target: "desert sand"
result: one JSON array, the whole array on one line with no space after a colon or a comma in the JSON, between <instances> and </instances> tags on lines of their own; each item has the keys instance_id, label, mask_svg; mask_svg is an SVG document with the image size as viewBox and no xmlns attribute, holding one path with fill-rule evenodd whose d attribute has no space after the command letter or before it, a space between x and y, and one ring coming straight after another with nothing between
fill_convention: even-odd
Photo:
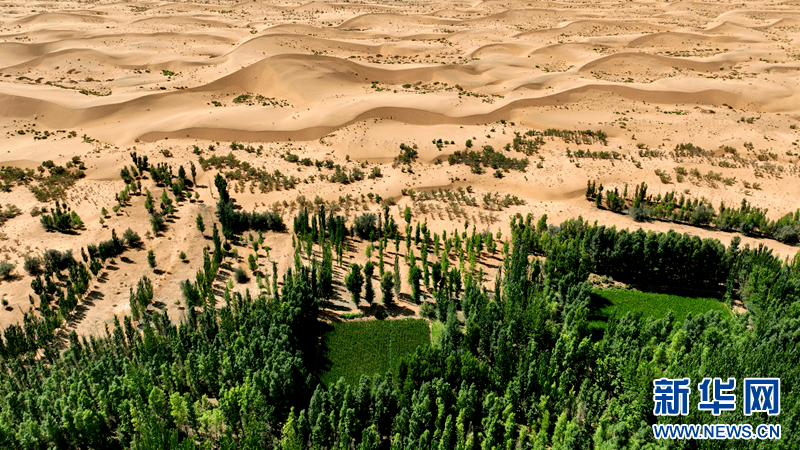
<instances>
[{"instance_id":1,"label":"desert sand","mask_svg":"<svg viewBox=\"0 0 800 450\"><path fill-rule=\"evenodd\" d=\"M30 307L31 277L22 270L24 258L51 249L79 251L130 227L145 239L142 249L130 250L103 269L66 325L82 334L102 333L115 315L129 314L129 287L145 274L154 282L156 304L176 320L184 314L178 282L193 278L209 238L218 196L213 181L218 169L203 170L198 159L232 154L256 168L298 178L296 188L261 192L256 183L229 181L232 195L245 210L276 210L288 225L304 201L340 202L349 220L364 210L381 210L366 194L395 199L390 211L401 224L404 206L413 206L415 219L438 231L477 227L508 236L511 215L548 215L551 225L578 216L602 224L661 231L672 229L728 242L739 234L656 221L636 224L629 216L598 209L583 197L587 181L595 180L611 188L646 182L653 194L671 191L736 206L745 198L775 219L800 207L797 142L800 138L800 13L797 2L629 2L429 1L259 2L0 2L0 165L35 169L47 159L62 166L76 157L86 165L85 176L66 190L63 199L86 223L74 234L46 233L29 211L44 206L25 185L0 193L0 205L15 204L23 213L0 226L0 258L17 265L12 279L0 281L0 294L9 304L0 313L0 327L19 321ZM151 164L197 165L197 199L181 201L163 233L144 238L150 226L142 195L136 195L116 213L110 211L124 185L119 170L132 164L129 152L147 155ZM609 142L579 145L548 137L525 171L508 171L502 178L472 173L467 165L448 165L446 157L472 141L475 149L488 145L510 157L523 158L523 153L502 150L520 132L551 129L604 131ZM347 169L379 167L383 176L344 185L320 179L331 170L292 163L281 157L288 152L312 160L331 160ZM264 270L276 260L280 273L292 263L291 234L264 233L270 256L261 249L259 263ZM478 204L412 199L403 190L468 189ZM410 173L393 163L401 143L418 146L419 156ZM674 172L677 166L732 178L730 184L689 177L678 183ZM677 159L668 153L684 142L713 152L713 156ZM742 237L743 243L767 246L783 257L795 256L796 248L771 240ZM483 195L516 196L525 203L504 207L483 206ZM619 159L574 158L567 153L579 150L618 152ZM363 263L366 243L359 242L345 260ZM338 311L357 309L342 288ZM236 266L246 267L249 249L241 244ZM163 190L145 178L141 182L157 199ZM157 254L156 272L145 261L150 248ZM205 218L205 234L194 228L197 213ZM258 291L255 279L234 289ZM232 141L262 151L231 150ZM671 173L672 181L663 184L655 170ZM730 155L723 147L736 149L739 161L730 165ZM103 206L110 212L100 224Z\"/></svg>"}]
</instances>

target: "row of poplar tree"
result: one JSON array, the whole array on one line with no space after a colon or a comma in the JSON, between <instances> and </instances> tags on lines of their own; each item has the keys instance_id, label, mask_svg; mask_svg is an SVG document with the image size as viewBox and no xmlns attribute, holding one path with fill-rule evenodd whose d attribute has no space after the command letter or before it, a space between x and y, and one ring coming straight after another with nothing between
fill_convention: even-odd
<instances>
[{"instance_id":1,"label":"row of poplar tree","mask_svg":"<svg viewBox=\"0 0 800 450\"><path fill-rule=\"evenodd\" d=\"M327 290L324 262L295 263L268 294L218 293L212 285L224 255L219 232L192 287L197 291L182 323L172 324L166 315L151 310L137 324L128 316L114 322L104 338L70 335L69 349L48 359L39 357L34 329L27 352L0 357L0 448L163 448L402 449L490 449L673 448L686 443L654 440L650 426L655 423L781 423L784 437L779 441L726 441L725 448L797 448L800 404L797 394L800 323L800 258L784 262L763 247L754 248L672 233L618 230L577 219L555 226L520 215L512 220L510 241L502 248L502 270L493 289L486 288L464 263L447 268L458 277L461 288L436 288L431 301L448 303L441 315L446 324L440 345L419 347L396 371L364 377L355 385L323 385L319 380L319 338L324 328L318 319ZM725 301L742 300L749 312L738 316L713 311L676 322L671 314L658 318L629 315L611 318L599 336L588 329L592 311L590 273L610 275L636 283L680 284L717 292ZM743 416L741 407L717 416L691 408L688 416L654 417L653 379L690 377L695 383L704 377L780 377L782 414ZM295 222L297 235L322 242L332 264L334 251L350 240L345 223L319 213L309 222L309 215ZM395 235L383 216L381 230L371 234L376 240ZM720 441L693 441L692 448L719 448ZM405 240L414 239L407 221Z\"/></svg>"}]
</instances>

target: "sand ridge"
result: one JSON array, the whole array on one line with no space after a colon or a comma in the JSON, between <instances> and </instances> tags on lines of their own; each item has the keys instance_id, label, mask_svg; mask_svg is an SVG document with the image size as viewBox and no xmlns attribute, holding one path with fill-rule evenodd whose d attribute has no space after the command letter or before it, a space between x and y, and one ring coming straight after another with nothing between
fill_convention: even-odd
<instances>
[{"instance_id":1,"label":"sand ridge","mask_svg":"<svg viewBox=\"0 0 800 450\"><path fill-rule=\"evenodd\" d=\"M183 200L163 233L145 238L144 248L129 251L105 268L68 328L84 333L102 333L115 314L128 314L128 285L145 274L154 281L156 299L174 320L182 317L179 282L193 277L210 234L217 196L212 177L231 168L202 170L198 159L231 155L253 168L298 179L295 187L261 192L257 182L230 177L231 193L244 210L276 210L288 224L303 202L337 203L348 218L381 208L367 194L394 198L391 212L399 222L405 205L433 229L451 231L467 223L508 236L508 219L515 214L548 215L550 224L579 216L602 224L661 231L672 229L728 242L738 234L657 221L640 224L625 215L597 209L583 198L587 180L597 180L610 189L646 182L655 195L671 191L735 207L744 197L775 219L800 207L798 178L800 30L796 4L767 2L542 2L519 0L429 2L141 2L51 3L7 2L0 17L0 165L36 170L44 160L66 166L75 156L86 165L85 175L61 198L83 218L86 226L76 234L45 233L30 210L44 206L25 185L0 193L0 204L16 204L23 213L0 226L0 256L18 265L15 278L0 283L10 308L0 312L0 326L20 320L29 303L31 277L21 269L24 258L50 248L75 251L130 227L143 236L151 227L140 194L100 223L101 208L111 209L124 185L119 171L131 163L131 150L172 167L197 165L196 198ZM448 156L465 149L469 139L475 151L490 147L510 157L530 159L526 171L473 173L466 165L448 165ZM537 153L528 155L505 149L518 133L544 129L604 131L608 145L575 143L548 136ZM347 172L380 170L383 176L342 184L324 180L332 170L287 161L287 152L309 162L330 160ZM271 256L260 250L261 269L275 261L282 271L293 263L290 234L265 233ZM475 206L409 197L409 189L419 192L470 190L477 199ZM401 143L418 146L419 160L408 169L392 164ZM794 255L797 248L767 239L743 237L748 245L764 244L783 257ZM679 158L670 154L678 144L691 142L709 151L709 156ZM522 203L500 208L479 201L493 196L516 195ZM358 242L348 261L363 263L366 243ZM607 159L575 156L577 150L618 154ZM139 181L158 198L166 189L145 178ZM236 266L247 267L248 247L240 244ZM147 249L156 250L157 272L147 267ZM199 213L208 225L203 235L193 225ZM677 180L679 167L702 175ZM258 291L255 279L233 289ZM672 175L664 184L656 170Z\"/></svg>"}]
</instances>

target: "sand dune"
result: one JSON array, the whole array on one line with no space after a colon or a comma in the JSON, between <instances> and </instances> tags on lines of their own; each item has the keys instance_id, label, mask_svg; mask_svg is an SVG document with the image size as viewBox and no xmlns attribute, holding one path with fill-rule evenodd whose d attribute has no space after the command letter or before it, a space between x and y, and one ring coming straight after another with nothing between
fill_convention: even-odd
<instances>
[{"instance_id":1,"label":"sand dune","mask_svg":"<svg viewBox=\"0 0 800 450\"><path fill-rule=\"evenodd\" d=\"M795 191L800 188L800 87L797 39L800 20L795 3L631 2L618 3L497 0L470 2L206 2L134 2L9 4L0 20L0 164L36 170L44 160L60 165L85 164L85 177L65 189L62 199L83 217L85 228L74 235L42 234L35 211L46 205L23 185L0 193L0 205L15 204L24 212L0 227L2 258L17 264L18 278L0 283L11 307L0 316L0 326L19 320L29 307L30 277L20 270L25 257L48 249L79 249L130 227L143 235L151 226L140 195L100 223L101 208L111 209L124 185L119 170L131 164L130 151L149 156L150 162L197 168L197 200L184 200L166 231L145 241L145 250L132 252L92 288L104 294L73 327L94 334L117 314L128 314L127 284L144 275L152 278L157 295L173 320L186 313L172 302L181 295L178 282L191 277L206 241L193 226L198 213L211 225L217 192L212 181L218 169L200 170L199 159L231 154L254 170L295 178L295 186L262 192L258 182L235 174L228 180L237 202L246 210L276 209L288 223L302 201L393 197L392 215L415 203L402 192L460 188L518 196L526 204L490 211L475 207L455 210L442 203L415 214L448 231L465 221L509 235L508 220L512 214L548 214L550 224L579 215L603 224L665 231L670 228L729 241L734 234L660 222L637 224L628 216L599 210L582 197L588 179L612 188L645 181L656 195L671 191L737 206L744 197L776 218L800 207ZM603 130L609 145L546 137L537 152L525 156L510 148L516 134L545 129ZM512 158L529 158L527 170L503 172L488 166L480 173L464 165L448 165L447 156L466 149L467 139L475 151L490 149ZM334 172L307 162L331 160L348 172L381 170L381 176L341 184L324 178ZM289 234L266 234L280 271L292 263ZM419 160L408 169L391 165L402 143L418 146ZM691 142L713 152L713 156L679 158L670 153L678 144ZM780 255L794 255L796 248L772 240L747 237L745 243L765 242ZM366 201L340 211L349 218L380 206ZM162 273L152 272L146 262L146 249L155 249ZM168 189L143 178L143 186L158 196ZM302 165L287 161L287 151L303 159ZM255 281L234 288L257 291ZM180 262L178 252L185 250L191 263ZM246 265L243 247L237 264ZM678 177L678 166L692 174Z\"/></svg>"},{"instance_id":2,"label":"sand dune","mask_svg":"<svg viewBox=\"0 0 800 450\"><path fill-rule=\"evenodd\" d=\"M716 72L737 62L731 59L719 59L712 62L698 61L654 55L643 53L619 53L594 60L580 68L578 72L595 71L601 70L609 72L639 76L648 76L661 73L671 73L678 69L686 69L701 72Z\"/></svg>"},{"instance_id":3,"label":"sand dune","mask_svg":"<svg viewBox=\"0 0 800 450\"><path fill-rule=\"evenodd\" d=\"M711 45L733 43L747 44L759 42L755 40L726 35L714 36L703 35L692 33L660 32L640 37L631 41L628 45L630 47L663 47L671 49L678 49L691 48L698 45Z\"/></svg>"},{"instance_id":4,"label":"sand dune","mask_svg":"<svg viewBox=\"0 0 800 450\"><path fill-rule=\"evenodd\" d=\"M203 19L188 17L182 17L154 17L137 20L129 24L129 26L139 26L143 25L154 26L193 26L203 28L232 28L231 24L216 20Z\"/></svg>"},{"instance_id":5,"label":"sand dune","mask_svg":"<svg viewBox=\"0 0 800 450\"><path fill-rule=\"evenodd\" d=\"M82 14L73 12L67 13L41 13L18 19L9 21L7 24L11 26L25 26L48 25L56 25L60 27L67 27L78 24L92 24L113 23L117 21L111 18L94 14Z\"/></svg>"},{"instance_id":6,"label":"sand dune","mask_svg":"<svg viewBox=\"0 0 800 450\"><path fill-rule=\"evenodd\" d=\"M664 32L669 30L668 26L638 22L628 22L609 20L586 19L584 20L577 20L563 26L548 29L528 31L518 34L517 37L531 36L573 34L584 36L623 35Z\"/></svg>"},{"instance_id":7,"label":"sand dune","mask_svg":"<svg viewBox=\"0 0 800 450\"><path fill-rule=\"evenodd\" d=\"M393 29L411 26L438 25L455 25L461 21L421 16L409 16L393 13L379 13L375 14L364 14L346 21L337 27L345 30L350 29L366 30L379 29Z\"/></svg>"}]
</instances>

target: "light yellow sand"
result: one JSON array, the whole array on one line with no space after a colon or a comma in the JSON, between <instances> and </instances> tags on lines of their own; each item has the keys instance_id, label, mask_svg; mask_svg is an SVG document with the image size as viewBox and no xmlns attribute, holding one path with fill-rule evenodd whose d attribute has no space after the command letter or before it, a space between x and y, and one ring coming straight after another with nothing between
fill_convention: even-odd
<instances>
[{"instance_id":1,"label":"light yellow sand","mask_svg":"<svg viewBox=\"0 0 800 450\"><path fill-rule=\"evenodd\" d=\"M800 23L797 2L543 2L510 0L506 1L268 2L3 2L0 17L0 164L34 168L47 159L62 165L77 155L87 164L87 176L68 191L65 199L87 225L76 235L46 233L28 211L41 205L24 186L0 195L0 204L15 204L25 213L0 227L0 257L17 264L16 278L0 282L0 294L10 305L0 312L0 327L19 320L29 307L30 277L22 271L23 258L51 248L76 251L130 227L143 235L150 227L141 196L99 225L100 208L114 206L114 195L124 187L118 171L130 163L129 150L176 167L198 161L191 146L202 148L204 157L227 154L232 140L265 148L261 157L237 150L238 159L303 179L329 171L287 163L278 156L290 149L302 158L331 159L349 169L366 162L365 173L378 164L385 176L344 186L319 180L288 191L250 194L249 185L233 195L247 211L286 201L283 218L290 225L299 196L328 200L373 193L399 201L391 210L399 222L407 204L436 231L463 229L463 222L508 235L508 217L517 213L548 214L550 224L579 215L602 224L662 231L673 229L729 242L735 234L660 222L637 224L628 217L597 209L582 197L588 179L612 188L646 181L652 193L675 191L737 206L743 198L768 209L772 219L798 208L798 122L800 118ZM128 287L145 274L154 281L157 301L175 318L181 317L179 281L194 278L215 215L214 171L198 173L200 201L183 201L165 233L146 241L143 250L128 251L92 283L91 294L68 324L82 333L101 333L114 314L128 314ZM472 139L477 149L488 144L500 151L517 132L544 128L604 130L610 137L608 146L581 146L548 139L539 157L533 156L527 172L510 172L502 179L470 173L468 166L434 165ZM414 203L400 191L469 187L479 200L487 192L516 195L527 203L498 211L433 202ZM736 169L719 167L720 158L640 158L638 145L667 153L678 144L690 142L723 156L720 146L734 146L749 163ZM736 178L732 185L688 182L663 184L653 172L659 168L675 176L676 165ZM262 270L277 260L280 274L292 263L290 234L266 234L272 257L260 251ZM401 142L419 145L420 159L410 175L391 165ZM573 160L565 154L578 148L621 152L624 160ZM783 257L794 256L796 249L770 240L742 238L751 245L765 244ZM61 133L42 141L16 131L28 129L76 131L76 139ZM264 97L267 106L234 103L241 94ZM379 210L373 201L342 211L352 218L364 209ZM363 263L365 244L361 242L346 260ZM207 221L205 238L194 227L194 217L200 212ZM156 251L159 274L145 263L148 248ZM242 245L236 265L244 267L249 250ZM257 291L255 280L234 289ZM431 140L456 141L438 150ZM157 198L162 190L143 180ZM342 299L341 309L356 309L354 304ZM760 183L760 189L746 188L743 182ZM177 258L185 250L188 263Z\"/></svg>"}]
</instances>

